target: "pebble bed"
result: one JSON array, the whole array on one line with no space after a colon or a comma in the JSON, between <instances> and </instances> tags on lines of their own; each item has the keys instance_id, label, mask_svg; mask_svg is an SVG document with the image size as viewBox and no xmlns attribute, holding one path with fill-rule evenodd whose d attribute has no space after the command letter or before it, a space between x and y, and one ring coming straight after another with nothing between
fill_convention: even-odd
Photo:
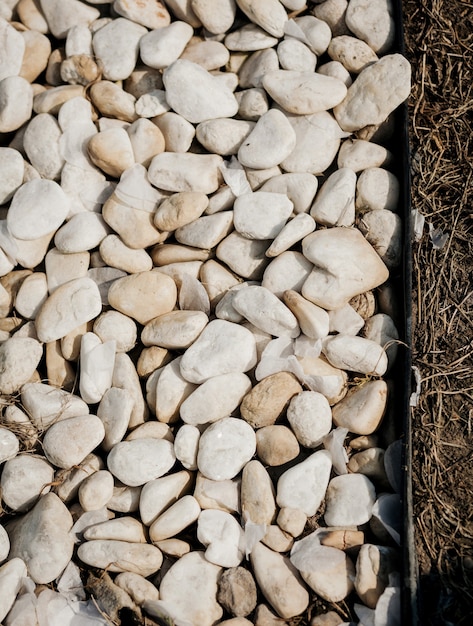
<instances>
[{"instance_id":1,"label":"pebble bed","mask_svg":"<svg viewBox=\"0 0 473 626\"><path fill-rule=\"evenodd\" d=\"M389 279L401 266L403 222L399 214L399 183L390 146L397 133L394 111L410 94L410 67L403 55L394 52L395 25L391 0L165 0L6 0L0 4L0 479L2 514L0 528L0 621L3 625L80 626L144 623L145 617L177 626L272 626L302 615L311 626L336 625L388 626L400 623L401 443L395 438L392 379L398 347L394 293Z\"/></svg>"}]
</instances>

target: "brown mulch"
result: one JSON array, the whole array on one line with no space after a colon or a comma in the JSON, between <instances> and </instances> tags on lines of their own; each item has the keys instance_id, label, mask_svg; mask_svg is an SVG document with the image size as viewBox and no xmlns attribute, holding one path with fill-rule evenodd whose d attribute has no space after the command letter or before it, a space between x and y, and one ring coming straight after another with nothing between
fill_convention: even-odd
<instances>
[{"instance_id":1,"label":"brown mulch","mask_svg":"<svg viewBox=\"0 0 473 626\"><path fill-rule=\"evenodd\" d=\"M422 392L419 403L413 412L413 480L414 520L419 571L419 588L421 624L438 625L444 624L465 625L471 623L473 612L473 296L473 152L472 148L473 72L473 2L457 0L403 0L406 53L413 67L413 88L409 106L412 184L412 207L420 212L431 225L449 236L441 249L434 248L426 225L422 239L413 245L413 361L420 371Z\"/></svg>"}]
</instances>

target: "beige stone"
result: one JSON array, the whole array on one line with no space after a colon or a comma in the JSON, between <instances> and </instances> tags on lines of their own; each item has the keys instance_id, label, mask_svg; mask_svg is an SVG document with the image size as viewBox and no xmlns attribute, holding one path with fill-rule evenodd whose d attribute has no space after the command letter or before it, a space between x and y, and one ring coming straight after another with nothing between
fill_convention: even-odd
<instances>
[{"instance_id":1,"label":"beige stone","mask_svg":"<svg viewBox=\"0 0 473 626\"><path fill-rule=\"evenodd\" d=\"M113 177L118 178L128 168L134 165L135 161L132 147L130 139L125 129L121 128L111 128L98 133L91 138L87 146L88 155L94 164L107 174Z\"/></svg>"},{"instance_id":2,"label":"beige stone","mask_svg":"<svg viewBox=\"0 0 473 626\"><path fill-rule=\"evenodd\" d=\"M240 408L242 417L251 425L255 428L273 425L284 412L289 404L291 398L302 391L302 388L295 376L287 372L279 372L269 376L258 383L244 398Z\"/></svg>"},{"instance_id":3,"label":"beige stone","mask_svg":"<svg viewBox=\"0 0 473 626\"><path fill-rule=\"evenodd\" d=\"M141 340L145 346L157 345L163 348L172 349L181 349L189 347L196 339L207 324L209 320L206 314L201 311L170 311L154 318L146 324L141 336Z\"/></svg>"},{"instance_id":4,"label":"beige stone","mask_svg":"<svg viewBox=\"0 0 473 626\"><path fill-rule=\"evenodd\" d=\"M274 521L276 514L276 506L274 488L270 476L262 464L256 460L252 460L243 468L241 486L241 506L243 519L247 520L250 519L253 523L269 525Z\"/></svg>"},{"instance_id":5,"label":"beige stone","mask_svg":"<svg viewBox=\"0 0 473 626\"><path fill-rule=\"evenodd\" d=\"M163 134L159 128L149 120L145 118L140 118L134 122L126 129L131 141L135 162L148 167L153 157L165 150L165 140Z\"/></svg>"},{"instance_id":6,"label":"beige stone","mask_svg":"<svg viewBox=\"0 0 473 626\"><path fill-rule=\"evenodd\" d=\"M147 211L136 208L122 202L118 198L116 194L112 194L105 202L102 209L102 214L105 221L115 232L119 234L125 244L132 248L146 248L163 240L167 237L167 233L160 233L154 226L152 213Z\"/></svg>"}]
</instances>

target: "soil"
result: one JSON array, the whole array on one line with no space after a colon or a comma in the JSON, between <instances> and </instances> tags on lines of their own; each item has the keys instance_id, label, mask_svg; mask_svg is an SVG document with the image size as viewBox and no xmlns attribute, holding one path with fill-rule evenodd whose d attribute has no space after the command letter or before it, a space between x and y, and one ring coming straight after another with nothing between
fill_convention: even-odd
<instances>
[{"instance_id":1,"label":"soil","mask_svg":"<svg viewBox=\"0 0 473 626\"><path fill-rule=\"evenodd\" d=\"M473 332L473 206L472 95L473 75L473 3L459 0L403 0L406 54L413 67L413 88L409 103L412 187L412 208L424 216L426 221L422 238L413 244L413 363L418 369L421 379L421 394L417 407L413 411L412 434L414 522L419 573L420 623L428 625L470 625L473 612ZM428 222L437 235L447 235L443 247L436 249L429 234Z\"/></svg>"}]
</instances>

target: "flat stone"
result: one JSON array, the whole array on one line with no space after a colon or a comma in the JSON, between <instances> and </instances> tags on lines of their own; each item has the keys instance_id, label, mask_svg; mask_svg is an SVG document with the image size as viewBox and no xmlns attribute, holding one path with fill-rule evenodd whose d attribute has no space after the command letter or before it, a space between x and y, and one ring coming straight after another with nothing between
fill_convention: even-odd
<instances>
[{"instance_id":1,"label":"flat stone","mask_svg":"<svg viewBox=\"0 0 473 626\"><path fill-rule=\"evenodd\" d=\"M84 96L84 87L80 85L62 85L43 91L41 91L34 96L33 103L33 109L36 114L48 113L52 115L57 115L59 112L63 104L74 98Z\"/></svg>"},{"instance_id":2,"label":"flat stone","mask_svg":"<svg viewBox=\"0 0 473 626\"><path fill-rule=\"evenodd\" d=\"M296 570L288 558L270 549L258 542L251 552L251 562L256 580L264 596L281 618L287 619L300 614L307 608L309 601L309 595Z\"/></svg>"},{"instance_id":3,"label":"flat stone","mask_svg":"<svg viewBox=\"0 0 473 626\"><path fill-rule=\"evenodd\" d=\"M180 57L186 46L193 36L193 27L182 21L176 21L171 24L162 25L151 31L140 39L140 55L144 63L148 66L157 69L163 69L169 66Z\"/></svg>"},{"instance_id":4,"label":"flat stone","mask_svg":"<svg viewBox=\"0 0 473 626\"><path fill-rule=\"evenodd\" d=\"M312 263L305 258L299 251L287 250L271 260L264 272L261 286L275 295L278 299L282 300L284 292L291 290L299 292L310 274L313 267Z\"/></svg>"},{"instance_id":5,"label":"flat stone","mask_svg":"<svg viewBox=\"0 0 473 626\"><path fill-rule=\"evenodd\" d=\"M291 563L296 567L307 584L320 596L329 602L338 602L344 600L353 590L353 581L355 573L355 568L353 562L343 551L336 548L320 545L318 538L312 534L295 543L291 551Z\"/></svg>"},{"instance_id":6,"label":"flat stone","mask_svg":"<svg viewBox=\"0 0 473 626\"><path fill-rule=\"evenodd\" d=\"M41 344L36 340L32 338L24 338L10 337L0 345L0 393L5 394L11 394L19 390L21 386L29 380L33 375L42 357L43 350Z\"/></svg>"},{"instance_id":7,"label":"flat stone","mask_svg":"<svg viewBox=\"0 0 473 626\"><path fill-rule=\"evenodd\" d=\"M241 415L253 428L259 428L273 425L286 409L291 398L302 391L302 388L294 375L287 372L279 372L266 377L255 385L251 391L244 397L240 407Z\"/></svg>"},{"instance_id":8,"label":"flat stone","mask_svg":"<svg viewBox=\"0 0 473 626\"><path fill-rule=\"evenodd\" d=\"M263 0L256 6L249 0L237 0L237 5L253 23L259 26L271 35L278 38L283 36L285 24L288 18L285 10L281 3L276 0Z\"/></svg>"},{"instance_id":9,"label":"flat stone","mask_svg":"<svg viewBox=\"0 0 473 626\"><path fill-rule=\"evenodd\" d=\"M225 263L230 269L243 278L254 280L261 280L265 268L268 264L268 259L265 255L269 242L265 240L249 239L237 232L232 232L220 242L217 248L216 253L217 258Z\"/></svg>"},{"instance_id":10,"label":"flat stone","mask_svg":"<svg viewBox=\"0 0 473 626\"><path fill-rule=\"evenodd\" d=\"M174 308L177 298L177 290L175 282L168 276L158 271L138 273L115 280L108 291L108 298L110 305L118 311L128 316L142 324L146 324L156 317L169 312ZM145 293L147 294L146 300L141 295Z\"/></svg>"},{"instance_id":11,"label":"flat stone","mask_svg":"<svg viewBox=\"0 0 473 626\"><path fill-rule=\"evenodd\" d=\"M54 468L42 457L29 454L20 454L7 460L3 468L1 479L2 497L2 501L12 510L19 513L24 512L32 508L42 494L46 493L52 489L50 485L54 478Z\"/></svg>"},{"instance_id":12,"label":"flat stone","mask_svg":"<svg viewBox=\"0 0 473 626\"><path fill-rule=\"evenodd\" d=\"M361 337L354 337L339 334L335 336L326 338L324 341L322 350L328 361L334 366L342 369L380 376L384 374L387 368L387 357L382 347L370 340L365 339Z\"/></svg>"},{"instance_id":13,"label":"flat stone","mask_svg":"<svg viewBox=\"0 0 473 626\"><path fill-rule=\"evenodd\" d=\"M243 420L231 417L226 417L209 426L201 436L197 461L199 470L204 476L213 480L225 480L235 477L256 452L256 439L253 429Z\"/></svg>"},{"instance_id":14,"label":"flat stone","mask_svg":"<svg viewBox=\"0 0 473 626\"><path fill-rule=\"evenodd\" d=\"M282 465L292 460L298 456L300 450L298 442L292 431L284 425L269 425L258 429L256 432L257 448L257 455L265 465L274 466Z\"/></svg>"},{"instance_id":15,"label":"flat stone","mask_svg":"<svg viewBox=\"0 0 473 626\"><path fill-rule=\"evenodd\" d=\"M371 517L373 506L376 498L374 485L367 477L361 474L347 474L334 477L328 485L326 496L326 508L324 516L325 521L328 526L357 526L367 523Z\"/></svg>"},{"instance_id":16,"label":"flat stone","mask_svg":"<svg viewBox=\"0 0 473 626\"><path fill-rule=\"evenodd\" d=\"M363 41L354 37L347 35L340 35L332 39L328 48L328 54L333 60L341 63L351 73L357 74L369 65L379 60L377 55L371 47Z\"/></svg>"},{"instance_id":17,"label":"flat stone","mask_svg":"<svg viewBox=\"0 0 473 626\"><path fill-rule=\"evenodd\" d=\"M121 588L128 593L135 603L140 606L147 600L159 600L159 591L153 583L140 575L132 572L124 572L117 575L114 582Z\"/></svg>"},{"instance_id":18,"label":"flat stone","mask_svg":"<svg viewBox=\"0 0 473 626\"><path fill-rule=\"evenodd\" d=\"M276 504L274 494L274 488L270 476L262 464L256 460L252 460L245 465L242 472L241 493L241 507L243 519L248 520L255 524L269 525L275 520L276 514Z\"/></svg>"},{"instance_id":19,"label":"flat stone","mask_svg":"<svg viewBox=\"0 0 473 626\"><path fill-rule=\"evenodd\" d=\"M353 226L355 219L355 194L357 179L355 172L348 168L341 167L330 175L319 190L311 207L310 214L316 222L328 226Z\"/></svg>"},{"instance_id":20,"label":"flat stone","mask_svg":"<svg viewBox=\"0 0 473 626\"><path fill-rule=\"evenodd\" d=\"M164 512L154 520L149 529L149 534L150 540L154 543L171 538L180 533L198 519L201 511L200 507L196 499L191 495L185 495L174 503Z\"/></svg>"},{"instance_id":21,"label":"flat stone","mask_svg":"<svg viewBox=\"0 0 473 626\"><path fill-rule=\"evenodd\" d=\"M205 552L205 558L210 562L223 567L237 567L243 559L244 555L243 547L244 531L236 519L229 513L223 511L211 510L205 510L200 513L197 523L197 539L207 548Z\"/></svg>"},{"instance_id":22,"label":"flat stone","mask_svg":"<svg viewBox=\"0 0 473 626\"><path fill-rule=\"evenodd\" d=\"M192 476L190 472L184 470L148 481L143 487L140 497L139 507L141 519L145 525L149 526L172 504L185 494L187 490L191 487Z\"/></svg>"},{"instance_id":23,"label":"flat stone","mask_svg":"<svg viewBox=\"0 0 473 626\"><path fill-rule=\"evenodd\" d=\"M225 570L221 575L218 582L218 593L217 598L219 603L225 608L227 612L238 617L249 615L253 611L256 606L257 600L257 594L256 585L253 577L249 571L243 567L234 567Z\"/></svg>"},{"instance_id":24,"label":"flat stone","mask_svg":"<svg viewBox=\"0 0 473 626\"><path fill-rule=\"evenodd\" d=\"M257 169L265 169L278 165L288 157L296 145L296 136L295 132L284 113L276 109L270 109L268 112L263 114L257 122L255 127L242 143L238 151L238 158L241 164L245 166ZM270 142L273 137L277 147Z\"/></svg>"},{"instance_id":25,"label":"flat stone","mask_svg":"<svg viewBox=\"0 0 473 626\"><path fill-rule=\"evenodd\" d=\"M224 42L227 48L232 51L252 51L271 48L278 43L278 39L272 36L261 28L253 24L245 24L240 28L228 34L225 38Z\"/></svg>"},{"instance_id":26,"label":"flat stone","mask_svg":"<svg viewBox=\"0 0 473 626\"><path fill-rule=\"evenodd\" d=\"M120 15L132 21L142 25L150 29L159 29L168 25L171 19L169 13L163 3L158 0L115 0L113 3L113 9Z\"/></svg>"},{"instance_id":27,"label":"flat stone","mask_svg":"<svg viewBox=\"0 0 473 626\"><path fill-rule=\"evenodd\" d=\"M335 227L329 229L318 231L309 235L303 240L302 247L304 255L315 265L314 269L302 288L302 295L319 306L329 310L339 308L348 302L352 297L378 286L387 280L389 273L386 267L372 247L357 229Z\"/></svg>"},{"instance_id":28,"label":"flat stone","mask_svg":"<svg viewBox=\"0 0 473 626\"><path fill-rule=\"evenodd\" d=\"M85 542L80 545L78 549L78 558L87 565L113 572L131 572L139 574L145 577L150 576L159 570L163 559L161 551L153 545L112 540L95 540Z\"/></svg>"},{"instance_id":29,"label":"flat stone","mask_svg":"<svg viewBox=\"0 0 473 626\"><path fill-rule=\"evenodd\" d=\"M7 562L0 566L0 619L3 621L14 604L18 594L23 585L23 580L27 575L27 569L24 561L19 558L10 558Z\"/></svg>"},{"instance_id":30,"label":"flat stone","mask_svg":"<svg viewBox=\"0 0 473 626\"><path fill-rule=\"evenodd\" d=\"M29 513L13 522L9 532L11 544L10 559L18 557L23 559L28 569L29 576L38 584L47 584L53 581L61 574L72 557L74 542L70 531L72 527L72 518L68 509L54 493L47 493L41 497L36 505Z\"/></svg>"},{"instance_id":31,"label":"flat stone","mask_svg":"<svg viewBox=\"0 0 473 626\"><path fill-rule=\"evenodd\" d=\"M329 403L325 396L320 393L313 391L302 391L291 399L287 412L287 418L300 444L308 448L314 448L321 444L325 436L330 432L332 425L332 415Z\"/></svg>"},{"instance_id":32,"label":"flat stone","mask_svg":"<svg viewBox=\"0 0 473 626\"><path fill-rule=\"evenodd\" d=\"M274 336L284 336L295 337L299 335L300 331L296 318L284 304L268 289L264 287L253 285L240 290L236 293L233 301L233 305L236 310L241 313L244 317L258 328Z\"/></svg>"},{"instance_id":33,"label":"flat stone","mask_svg":"<svg viewBox=\"0 0 473 626\"><path fill-rule=\"evenodd\" d=\"M95 55L100 63L102 68L102 74L104 79L114 81L125 79L129 77L135 68L139 53L139 44L141 37L148 33L147 29L133 21L123 18L117 18L105 25L94 33L93 38L93 47Z\"/></svg>"},{"instance_id":34,"label":"flat stone","mask_svg":"<svg viewBox=\"0 0 473 626\"><path fill-rule=\"evenodd\" d=\"M3 147L0 150L0 170L1 174L0 191L0 204L2 205L9 201L17 190L22 184L25 171L24 161L22 155L16 150L11 148Z\"/></svg>"},{"instance_id":35,"label":"flat stone","mask_svg":"<svg viewBox=\"0 0 473 626\"><path fill-rule=\"evenodd\" d=\"M126 485L133 487L143 485L150 480L158 478L170 470L176 461L172 444L168 441L160 439L138 439L131 441L123 441L115 445L111 450L107 459L107 465L113 475Z\"/></svg>"},{"instance_id":36,"label":"flat stone","mask_svg":"<svg viewBox=\"0 0 473 626\"><path fill-rule=\"evenodd\" d=\"M37 179L23 184L14 195L7 216L7 223L11 234L19 239L33 240L48 234L56 230L66 218L68 210L68 199L58 184L51 180Z\"/></svg>"},{"instance_id":37,"label":"flat stone","mask_svg":"<svg viewBox=\"0 0 473 626\"><path fill-rule=\"evenodd\" d=\"M329 452L322 450L311 454L307 459L284 472L277 482L277 504L281 507L287 507L302 510L309 517L316 513L325 496L330 477L332 465L331 456Z\"/></svg>"},{"instance_id":38,"label":"flat stone","mask_svg":"<svg viewBox=\"0 0 473 626\"><path fill-rule=\"evenodd\" d=\"M199 123L205 120L223 117L232 117L238 112L238 104L231 90L215 78L199 65L184 59L178 59L164 71L163 80L166 90L166 95L168 102L173 110L192 123Z\"/></svg>"},{"instance_id":39,"label":"flat stone","mask_svg":"<svg viewBox=\"0 0 473 626\"><path fill-rule=\"evenodd\" d=\"M221 571L220 567L207 561L203 552L195 551L183 556L173 564L163 577L159 590L161 599L165 606L172 610L172 618L176 621L185 621L197 623L203 626L211 626L222 616L223 610L216 600L217 592L217 582ZM155 615L161 615L159 603L145 602L144 609L153 614L152 607L157 604Z\"/></svg>"},{"instance_id":40,"label":"flat stone","mask_svg":"<svg viewBox=\"0 0 473 626\"><path fill-rule=\"evenodd\" d=\"M338 426L349 428L350 431L360 435L368 435L374 432L378 427L383 417L386 408L387 398L387 386L385 381L380 380L378 381L369 381L361 387L352 389L343 400L333 407L333 417L334 423Z\"/></svg>"},{"instance_id":41,"label":"flat stone","mask_svg":"<svg viewBox=\"0 0 473 626\"><path fill-rule=\"evenodd\" d=\"M150 182L159 189L175 192L200 192L206 194L214 193L220 185L221 177L219 167L223 161L221 156L213 154L204 154L164 152L152 158L148 172Z\"/></svg>"},{"instance_id":42,"label":"flat stone","mask_svg":"<svg viewBox=\"0 0 473 626\"><path fill-rule=\"evenodd\" d=\"M181 365L181 373L188 382L201 383L216 375L234 372L246 372L256 364L256 351L255 340L251 332L233 323L218 319L210 322L205 328L199 337L185 353L182 358Z\"/></svg>"},{"instance_id":43,"label":"flat stone","mask_svg":"<svg viewBox=\"0 0 473 626\"><path fill-rule=\"evenodd\" d=\"M251 381L245 374L236 372L216 376L207 380L185 399L180 408L180 417L187 424L195 425L212 423L230 415L236 410L244 396L251 388Z\"/></svg>"},{"instance_id":44,"label":"flat stone","mask_svg":"<svg viewBox=\"0 0 473 626\"><path fill-rule=\"evenodd\" d=\"M141 338L145 346L156 345L166 348L173 349L187 348L195 341L209 321L207 315L201 311L171 311L171 312L161 315L153 319L144 327Z\"/></svg>"},{"instance_id":45,"label":"flat stone","mask_svg":"<svg viewBox=\"0 0 473 626\"><path fill-rule=\"evenodd\" d=\"M409 95L411 70L409 62L400 54L385 55L386 56L364 69L350 87L344 100L334 108L334 115L341 128L349 133L368 126L381 124ZM368 101L366 97L367 93L371 94Z\"/></svg>"},{"instance_id":46,"label":"flat stone","mask_svg":"<svg viewBox=\"0 0 473 626\"><path fill-rule=\"evenodd\" d=\"M218 245L229 233L233 228L233 217L234 215L232 211L225 211L213 215L209 215L198 218L191 223L181 227L175 231L175 236L178 242L193 247L205 249L210 249Z\"/></svg>"},{"instance_id":47,"label":"flat stone","mask_svg":"<svg viewBox=\"0 0 473 626\"><path fill-rule=\"evenodd\" d=\"M391 0L383 0L379 2L372 0L357 0L346 9L345 20L348 27L354 34L362 40L367 42L374 51L382 54L388 51L393 45L395 33L395 24L393 14L393 6Z\"/></svg>"},{"instance_id":48,"label":"flat stone","mask_svg":"<svg viewBox=\"0 0 473 626\"><path fill-rule=\"evenodd\" d=\"M80 415L82 416L68 418L55 423L50 426L43 440L43 450L48 460L57 467L68 469L82 462L102 441L104 437L104 428L100 419L94 415Z\"/></svg>"},{"instance_id":49,"label":"flat stone","mask_svg":"<svg viewBox=\"0 0 473 626\"><path fill-rule=\"evenodd\" d=\"M288 112L300 115L308 115L323 111L327 111L342 102L347 94L347 89L344 83L335 78L312 72L299 72L292 70L277 70L266 75L263 80L263 86L273 99Z\"/></svg>"},{"instance_id":50,"label":"flat stone","mask_svg":"<svg viewBox=\"0 0 473 626\"><path fill-rule=\"evenodd\" d=\"M84 538L89 541L94 540L109 540L126 541L132 543L147 543L147 539L145 533L145 528L141 522L130 515L104 521L87 526L83 534ZM100 472L96 472L82 483L79 492L80 495L85 485L93 479L97 474L108 473L105 469Z\"/></svg>"},{"instance_id":51,"label":"flat stone","mask_svg":"<svg viewBox=\"0 0 473 626\"><path fill-rule=\"evenodd\" d=\"M49 297L40 309L35 322L39 340L47 343L63 337L69 332L86 322L93 319L101 312L102 306L100 293L96 284L93 280L87 277L72 280L58 287Z\"/></svg>"},{"instance_id":52,"label":"flat stone","mask_svg":"<svg viewBox=\"0 0 473 626\"><path fill-rule=\"evenodd\" d=\"M125 129L117 127L104 130L91 137L87 145L88 156L94 164L107 174L115 178L119 178L124 171L135 164L133 150L129 136Z\"/></svg>"}]
</instances>

